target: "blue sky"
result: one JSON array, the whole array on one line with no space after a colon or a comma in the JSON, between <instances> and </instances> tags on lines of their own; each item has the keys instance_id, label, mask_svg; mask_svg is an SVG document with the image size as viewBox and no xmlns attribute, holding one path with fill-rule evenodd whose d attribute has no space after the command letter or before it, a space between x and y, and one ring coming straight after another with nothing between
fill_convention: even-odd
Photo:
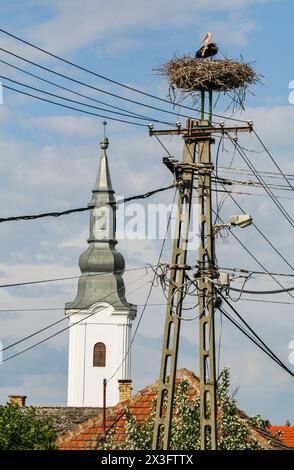
<instances>
[{"instance_id":1,"label":"blue sky","mask_svg":"<svg viewBox=\"0 0 294 470\"><path fill-rule=\"evenodd\" d=\"M294 109L288 102L288 84L293 78L293 59L291 54L293 3L288 0L222 0L218 2L183 0L118 1L42 0L5 1L1 0L2 28L55 53L104 75L156 95L166 97L168 84L152 70L175 55L183 55L197 50L204 32L212 31L222 54L254 63L256 70L264 76L264 86L257 86L252 90L255 96L248 96L247 109L240 117L253 119L257 130L283 169L293 173L294 168L292 152L293 143ZM98 143L103 131L101 120L43 103L4 90L4 101L0 108L0 198L1 216L66 209L85 205L90 199L90 192L95 180L100 151ZM56 219L0 224L0 283L78 275L78 257L86 246L88 223L88 213ZM250 414L260 413L279 425L289 419L294 422L293 399L293 380L268 359L224 320L220 336L220 321L217 317L217 340L221 336L220 367L231 366L232 388L239 386L238 398L240 406ZM0 366L0 401L5 402L8 394L26 394L30 404L65 404L66 397L68 337L65 333ZM169 175L162 163L163 149L148 136L145 130L109 121L106 129L110 140L109 155L113 185L118 195L133 195L170 183ZM2 289L0 309L36 308L35 313L0 312L1 335L4 346L62 317L64 303L73 299L76 291L76 281L68 281L63 283ZM274 305L241 301L235 305L284 361L288 361L289 343L294 337L292 305ZM136 391L158 377L164 307L154 307L146 311L133 347L133 382ZM237 196L240 203L289 260L293 260L291 228L268 199L263 197ZM152 104L158 103L65 65L0 33L1 47L65 74L115 93ZM161 242L121 240L118 246L125 256L127 267L143 266L156 260ZM280 260L251 227L237 234L251 251L258 255L267 268L276 271L289 272L289 268ZM36 69L0 51L0 58L52 80L113 104L160 118L164 115L100 95ZM198 372L197 344L197 322L183 324L179 365ZM254 269L258 268L231 238L217 241L219 265ZM13 70L0 62L0 74L53 92L57 90ZM275 171L267 156L261 153L249 155L260 170ZM253 278L248 286L271 289L275 284L267 278ZM164 141L170 151L180 158L181 141L168 138ZM140 305L145 302L146 288L128 296L129 300ZM226 167L232 156L232 150L227 143L221 153L221 164ZM227 199L221 217L225 219L237 209ZM241 142L247 148L259 148L253 137L243 136ZM171 202L171 192L153 198L152 202ZM163 297L158 288L150 301L154 303L163 302ZM284 200L287 210L293 215L294 208L291 200ZM170 261L169 244L164 252L164 261ZM237 168L244 166L236 155L234 163ZM274 299L288 301L290 296L282 295ZM133 281L132 275L125 273L126 282ZM147 353L151 362L142 361ZM17 352L32 341L13 350ZM40 308L57 308L46 312ZM219 105L217 111L221 113L225 110Z\"/></svg>"}]
</instances>

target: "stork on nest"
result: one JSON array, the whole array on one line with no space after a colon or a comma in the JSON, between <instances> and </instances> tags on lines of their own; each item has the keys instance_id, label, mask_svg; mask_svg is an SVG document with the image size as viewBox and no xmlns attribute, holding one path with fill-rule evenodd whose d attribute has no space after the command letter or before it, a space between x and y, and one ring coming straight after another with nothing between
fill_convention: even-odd
<instances>
[{"instance_id":1,"label":"stork on nest","mask_svg":"<svg viewBox=\"0 0 294 470\"><path fill-rule=\"evenodd\" d=\"M181 102L188 97L192 97L194 103L198 102L200 98L207 90L212 97L212 92L222 92L228 96L230 100L230 104L228 108L232 107L233 111L244 108L246 93L251 85L261 83L262 76L257 74L253 68L252 64L244 63L242 59L236 60L225 58L222 60L212 58L218 53L218 45L212 41L212 34L208 33L203 37L204 46L197 51L196 53L181 57L175 57L155 70L155 73L167 77L170 84L170 99L174 102ZM212 60L205 60L210 57Z\"/></svg>"},{"instance_id":2,"label":"stork on nest","mask_svg":"<svg viewBox=\"0 0 294 470\"><path fill-rule=\"evenodd\" d=\"M215 56L218 52L218 45L214 42L212 40L212 34L213 33L209 32L203 37L202 42L205 44L195 53L195 58L202 59Z\"/></svg>"}]
</instances>

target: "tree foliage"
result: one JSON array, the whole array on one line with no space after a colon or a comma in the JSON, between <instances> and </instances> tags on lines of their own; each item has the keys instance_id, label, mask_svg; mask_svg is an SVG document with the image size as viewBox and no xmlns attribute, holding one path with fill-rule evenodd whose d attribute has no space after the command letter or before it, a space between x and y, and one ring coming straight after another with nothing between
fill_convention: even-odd
<instances>
[{"instance_id":1,"label":"tree foliage","mask_svg":"<svg viewBox=\"0 0 294 470\"><path fill-rule=\"evenodd\" d=\"M8 404L5 406L0 406L0 450L51 450L56 449L55 443L57 435L53 427L53 423L51 419L41 420L37 417L35 409L32 407L21 408L15 404Z\"/></svg>"},{"instance_id":2,"label":"tree foliage","mask_svg":"<svg viewBox=\"0 0 294 470\"><path fill-rule=\"evenodd\" d=\"M228 369L224 369L218 386L218 444L220 450L258 450L263 448L258 441L252 434L252 427L265 427L270 423L264 420L259 416L252 418L245 418L240 415L235 397L230 394L230 375ZM195 396L191 404L188 393L189 384L186 380L182 380L176 387L174 402L174 412L170 445L170 450L200 450L200 401L199 396ZM155 405L154 403L153 410L147 420L138 422L135 417L130 411L126 411L125 422L126 439L124 444L115 444L115 429L111 432L103 445L104 449L151 450L155 413Z\"/></svg>"}]
</instances>

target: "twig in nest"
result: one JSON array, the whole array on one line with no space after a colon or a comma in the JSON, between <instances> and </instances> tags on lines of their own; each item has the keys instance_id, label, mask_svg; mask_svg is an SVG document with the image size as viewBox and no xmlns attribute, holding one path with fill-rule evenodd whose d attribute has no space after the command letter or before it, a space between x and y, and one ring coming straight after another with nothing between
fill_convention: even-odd
<instances>
[{"instance_id":1,"label":"twig in nest","mask_svg":"<svg viewBox=\"0 0 294 470\"><path fill-rule=\"evenodd\" d=\"M256 73L251 64L245 63L241 59L238 61L230 59L218 60L210 60L196 59L190 56L175 57L154 71L158 74L167 77L170 83L170 97L171 93L180 101L187 97L192 97L194 103L198 102L201 91L213 91L222 92L228 95L231 100L231 105L233 109L244 108L246 93L250 85L261 83L261 76Z\"/></svg>"}]
</instances>

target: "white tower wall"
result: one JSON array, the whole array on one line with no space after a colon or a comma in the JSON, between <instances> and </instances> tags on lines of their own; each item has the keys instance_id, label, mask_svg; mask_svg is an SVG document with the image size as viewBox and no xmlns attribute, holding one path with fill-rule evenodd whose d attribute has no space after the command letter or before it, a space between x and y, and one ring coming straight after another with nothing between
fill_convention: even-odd
<instances>
[{"instance_id":1,"label":"white tower wall","mask_svg":"<svg viewBox=\"0 0 294 470\"><path fill-rule=\"evenodd\" d=\"M70 318L70 325L77 322L80 322L70 328L69 357L69 365L68 406L85 406L102 407L103 403L103 379L111 379L107 385L107 406L112 406L118 403L119 399L118 382L119 379L130 379L131 375L130 366L130 355L128 351L131 327L131 320L125 313L116 311L110 306L100 304L92 307L91 311L75 313L74 311L66 311ZM94 345L99 342L104 343L106 348L106 363L105 367L93 367L93 359ZM90 314L92 314L89 318L85 318ZM115 375L111 378L115 371Z\"/></svg>"}]
</instances>

